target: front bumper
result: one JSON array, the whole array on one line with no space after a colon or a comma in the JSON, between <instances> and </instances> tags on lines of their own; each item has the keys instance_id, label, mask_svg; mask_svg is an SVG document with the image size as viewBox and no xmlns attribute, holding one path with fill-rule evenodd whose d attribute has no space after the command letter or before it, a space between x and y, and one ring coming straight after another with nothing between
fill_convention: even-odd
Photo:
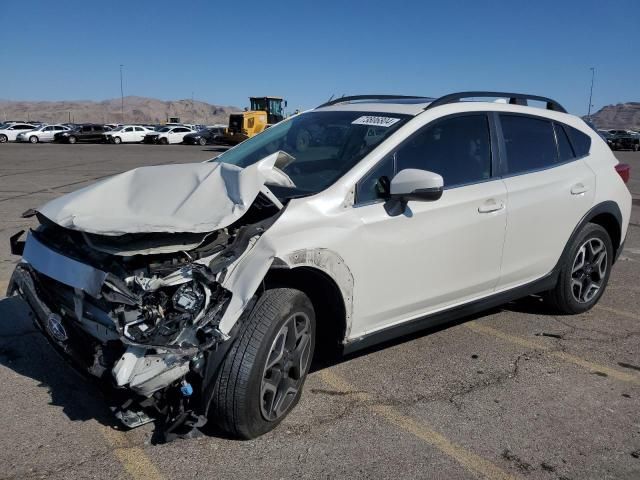
<instances>
[{"instance_id":1,"label":"front bumper","mask_svg":"<svg viewBox=\"0 0 640 480\"><path fill-rule=\"evenodd\" d=\"M143 346L127 345L120 341L115 330L105 325L109 320L108 314L89 304L74 308L69 303L70 290L66 302L61 298L60 303L56 304L44 295L39 274L27 263L23 262L16 267L8 287L7 296L18 295L30 306L34 323L56 349L67 356L81 370L108 382L118 388L125 388L142 397L149 397L158 391L168 387L187 375L190 369L190 357L179 352L148 349ZM119 359L112 365L105 365L103 361L105 356L115 356ZM103 344L109 344L110 353L106 355Z\"/></svg>"}]
</instances>

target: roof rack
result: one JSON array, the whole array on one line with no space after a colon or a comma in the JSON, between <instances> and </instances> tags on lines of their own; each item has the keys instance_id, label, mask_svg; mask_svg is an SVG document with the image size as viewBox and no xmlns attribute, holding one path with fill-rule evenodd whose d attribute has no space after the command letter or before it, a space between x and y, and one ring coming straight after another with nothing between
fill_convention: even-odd
<instances>
[{"instance_id":1,"label":"roof rack","mask_svg":"<svg viewBox=\"0 0 640 480\"><path fill-rule=\"evenodd\" d=\"M351 102L363 100L396 100L419 99L424 99L425 103L429 101L433 101L433 98L429 97L419 96L393 95L377 95L364 95L344 96L330 100L325 103L320 105L315 108L320 108L329 106L341 103Z\"/></svg>"},{"instance_id":2,"label":"roof rack","mask_svg":"<svg viewBox=\"0 0 640 480\"><path fill-rule=\"evenodd\" d=\"M546 109L560 112L567 113L566 109L554 100L546 97L526 94L502 92L472 91L468 91L449 94L441 97L430 103L425 109L426 110L443 105L458 102L465 98L472 98L476 97L487 98L508 98L509 104L522 105L526 106L528 100L546 102Z\"/></svg>"}]
</instances>

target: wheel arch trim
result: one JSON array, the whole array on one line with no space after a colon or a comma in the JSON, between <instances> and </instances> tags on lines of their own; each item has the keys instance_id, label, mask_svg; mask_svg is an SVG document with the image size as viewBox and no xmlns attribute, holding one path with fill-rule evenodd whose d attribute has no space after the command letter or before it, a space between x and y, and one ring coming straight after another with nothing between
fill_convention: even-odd
<instances>
[{"instance_id":1,"label":"wheel arch trim","mask_svg":"<svg viewBox=\"0 0 640 480\"><path fill-rule=\"evenodd\" d=\"M579 234L582 229L585 225L598 217L602 218L609 216L614 218L616 222L618 230L618 237L620 237L622 230L622 214L620 209L616 202L609 200L595 205L584 215L573 230L567 241L556 265L552 271L558 276L562 264L568 254L572 244ZM621 238L611 238L614 250L614 263L622 250L622 246L623 242ZM605 230L606 226L602 225Z\"/></svg>"}]
</instances>

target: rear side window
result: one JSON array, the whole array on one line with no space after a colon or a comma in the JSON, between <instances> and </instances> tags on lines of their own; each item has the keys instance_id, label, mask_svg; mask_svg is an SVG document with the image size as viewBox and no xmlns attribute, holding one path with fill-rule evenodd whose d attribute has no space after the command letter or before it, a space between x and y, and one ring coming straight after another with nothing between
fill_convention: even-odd
<instances>
[{"instance_id":1,"label":"rear side window","mask_svg":"<svg viewBox=\"0 0 640 480\"><path fill-rule=\"evenodd\" d=\"M500 114L500 120L506 149L507 163L507 174L515 174L552 167L558 163L558 157L553 126L551 121L537 118L515 115Z\"/></svg>"},{"instance_id":2,"label":"rear side window","mask_svg":"<svg viewBox=\"0 0 640 480\"><path fill-rule=\"evenodd\" d=\"M573 147L575 153L577 158L583 157L588 155L590 150L591 144L591 138L587 135L580 131L574 128L567 125L562 125L567 134Z\"/></svg>"},{"instance_id":3,"label":"rear side window","mask_svg":"<svg viewBox=\"0 0 640 480\"><path fill-rule=\"evenodd\" d=\"M409 168L424 169L440 174L443 178L445 187L451 187L478 182L489 179L491 175L491 158L490 135L488 120L485 114L454 116L429 125L406 141L399 149L396 154L396 172Z\"/></svg>"},{"instance_id":4,"label":"rear side window","mask_svg":"<svg viewBox=\"0 0 640 480\"><path fill-rule=\"evenodd\" d=\"M576 157L570 142L564 129L560 124L554 122L554 127L558 144L558 149L559 157L561 162L565 162L573 160Z\"/></svg>"}]
</instances>

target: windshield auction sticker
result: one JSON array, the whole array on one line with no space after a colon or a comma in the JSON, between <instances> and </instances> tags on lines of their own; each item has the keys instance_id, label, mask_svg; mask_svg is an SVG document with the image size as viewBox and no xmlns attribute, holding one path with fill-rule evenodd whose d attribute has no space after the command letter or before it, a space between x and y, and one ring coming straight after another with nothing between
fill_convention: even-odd
<instances>
[{"instance_id":1,"label":"windshield auction sticker","mask_svg":"<svg viewBox=\"0 0 640 480\"><path fill-rule=\"evenodd\" d=\"M361 116L352 122L352 124L357 125L363 125L383 127L389 127L401 120L398 118L378 116Z\"/></svg>"}]
</instances>

